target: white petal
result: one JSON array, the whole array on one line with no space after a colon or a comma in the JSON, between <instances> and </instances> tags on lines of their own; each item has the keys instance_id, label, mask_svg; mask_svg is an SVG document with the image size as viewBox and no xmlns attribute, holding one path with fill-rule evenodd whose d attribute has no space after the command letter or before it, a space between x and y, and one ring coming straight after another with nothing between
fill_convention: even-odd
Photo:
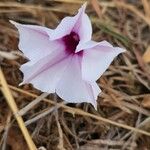
<instances>
[{"instance_id":1,"label":"white petal","mask_svg":"<svg viewBox=\"0 0 150 150\"><path fill-rule=\"evenodd\" d=\"M81 68L81 59L79 56L75 55L74 55L71 62L70 63L66 70L63 74L61 79L57 86L56 91L57 94L63 99L68 102L73 103L78 103L87 102L93 104L96 108L96 101L97 97L100 92L100 90L97 86L95 82L87 82L82 79Z\"/></svg>"},{"instance_id":2,"label":"white petal","mask_svg":"<svg viewBox=\"0 0 150 150\"><path fill-rule=\"evenodd\" d=\"M16 22L12 20L10 20L10 24L11 22L14 26L18 27L19 26L23 26L27 28L31 29L44 34L47 35L49 35L53 30L43 26L35 25L21 24Z\"/></svg>"},{"instance_id":3,"label":"white petal","mask_svg":"<svg viewBox=\"0 0 150 150\"><path fill-rule=\"evenodd\" d=\"M80 43L78 44L83 43L84 43L90 40L91 40L92 32L92 27L91 22L89 18L85 12L86 4L86 2L80 9L79 11L80 15L73 29L73 31L74 31L78 34L80 38Z\"/></svg>"},{"instance_id":4,"label":"white petal","mask_svg":"<svg viewBox=\"0 0 150 150\"><path fill-rule=\"evenodd\" d=\"M55 92L55 89L57 84L60 79L63 72L69 63L71 59L72 58L65 54L67 53L61 52L55 52L42 59L35 64L29 62L23 65L22 66L20 70L23 72L24 76L24 80L22 84L28 83L32 83L34 87L35 87L40 90L44 92L48 92L51 93Z\"/></svg>"},{"instance_id":5,"label":"white petal","mask_svg":"<svg viewBox=\"0 0 150 150\"><path fill-rule=\"evenodd\" d=\"M65 36L66 35L70 34L75 24L78 17L77 15L73 17L66 17L63 19L62 20L55 30L53 30L53 34L49 34L50 38L50 40L54 40L59 39Z\"/></svg>"},{"instance_id":6,"label":"white petal","mask_svg":"<svg viewBox=\"0 0 150 150\"><path fill-rule=\"evenodd\" d=\"M70 34L71 32L75 32L79 35L80 39L80 41L81 43L91 40L92 30L91 22L90 21L88 17L85 13L86 4L87 3L83 4L81 8L79 9L78 14L73 17L65 17L60 23L54 31L53 34L50 35L50 39L52 40L61 38L66 35Z\"/></svg>"},{"instance_id":7,"label":"white petal","mask_svg":"<svg viewBox=\"0 0 150 150\"><path fill-rule=\"evenodd\" d=\"M83 43L79 43L77 47L76 52L83 50L89 49L94 47L97 46L104 46L113 47L110 43L104 40L105 41L97 42L90 40L90 41Z\"/></svg>"},{"instance_id":8,"label":"white petal","mask_svg":"<svg viewBox=\"0 0 150 150\"><path fill-rule=\"evenodd\" d=\"M63 46L61 42L57 40L55 41L51 41L50 42L48 32L49 34L51 30L47 28L38 26L30 25L25 25L21 24L11 21L18 29L19 33L19 49L24 53L26 57L35 62L48 55L52 52L59 49L61 48L59 47L63 48Z\"/></svg>"},{"instance_id":9,"label":"white petal","mask_svg":"<svg viewBox=\"0 0 150 150\"><path fill-rule=\"evenodd\" d=\"M84 50L82 62L82 75L83 79L84 79L88 81L94 81L98 79L105 71L109 66L115 57L119 54L126 51L118 47L114 47L108 46L107 45L105 42L106 46L101 45L101 44L92 48Z\"/></svg>"}]
</instances>

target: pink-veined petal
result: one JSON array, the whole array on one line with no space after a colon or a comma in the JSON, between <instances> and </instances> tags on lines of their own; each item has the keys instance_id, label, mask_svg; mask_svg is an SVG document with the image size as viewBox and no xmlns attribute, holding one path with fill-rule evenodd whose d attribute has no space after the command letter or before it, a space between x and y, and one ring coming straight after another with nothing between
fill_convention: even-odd
<instances>
[{"instance_id":1,"label":"pink-veined petal","mask_svg":"<svg viewBox=\"0 0 150 150\"><path fill-rule=\"evenodd\" d=\"M61 42L58 40L54 41L50 41L49 39L49 35L48 34L51 30L45 27L38 26L34 25L25 25L17 23L13 21L10 22L15 25L17 28L19 32L19 49L24 53L26 57L35 62L48 55L52 52L57 50L64 49L63 46L62 42Z\"/></svg>"},{"instance_id":2,"label":"pink-veined petal","mask_svg":"<svg viewBox=\"0 0 150 150\"><path fill-rule=\"evenodd\" d=\"M87 82L82 79L81 70L81 57L76 55L74 55L69 65L66 69L62 76L62 77L58 84L56 88L56 92L60 97L68 102L73 103L78 103L87 102L91 103L95 108L96 106L96 101L97 97L100 92L100 90L98 86L96 85L95 81L93 82Z\"/></svg>"},{"instance_id":3,"label":"pink-veined petal","mask_svg":"<svg viewBox=\"0 0 150 150\"><path fill-rule=\"evenodd\" d=\"M92 48L84 50L82 62L82 75L83 79L87 80L88 81L94 81L98 79L105 71L109 66L115 57L126 50L123 49L118 47L115 47L107 46L107 43L102 43L104 44L103 46L101 42L100 45L98 45Z\"/></svg>"},{"instance_id":4,"label":"pink-veined petal","mask_svg":"<svg viewBox=\"0 0 150 150\"><path fill-rule=\"evenodd\" d=\"M51 93L55 92L55 89L57 84L60 79L63 72L69 63L71 59L71 56L67 56L69 55L62 51L59 51L61 52L56 51L42 59L33 65L32 61L30 65L30 61L27 63L21 66L20 70L23 72L24 76L24 81L20 84L31 83L32 83L34 87L40 90L45 92L49 92Z\"/></svg>"}]
</instances>

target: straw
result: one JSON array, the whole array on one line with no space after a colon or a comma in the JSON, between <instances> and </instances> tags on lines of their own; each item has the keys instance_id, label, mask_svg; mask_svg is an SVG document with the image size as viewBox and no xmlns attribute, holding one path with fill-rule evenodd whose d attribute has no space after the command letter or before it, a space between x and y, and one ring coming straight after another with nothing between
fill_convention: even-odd
<instances>
[{"instance_id":1,"label":"straw","mask_svg":"<svg viewBox=\"0 0 150 150\"><path fill-rule=\"evenodd\" d=\"M14 114L19 126L26 141L30 150L35 150L37 149L26 127L25 126L24 122L21 116L17 115L18 113L18 109L14 99L11 93L7 83L6 81L2 70L0 66L0 80L2 88L1 89L5 97L7 102L13 113Z\"/></svg>"}]
</instances>

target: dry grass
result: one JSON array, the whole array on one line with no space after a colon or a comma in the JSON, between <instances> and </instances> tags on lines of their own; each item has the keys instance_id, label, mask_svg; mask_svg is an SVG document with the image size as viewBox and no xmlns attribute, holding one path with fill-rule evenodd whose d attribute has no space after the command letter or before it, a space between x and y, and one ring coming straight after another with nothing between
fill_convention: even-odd
<instances>
[{"instance_id":1,"label":"dry grass","mask_svg":"<svg viewBox=\"0 0 150 150\"><path fill-rule=\"evenodd\" d=\"M15 28L9 22L10 19L23 23L43 25L54 29L61 19L68 15L73 15L83 2L80 0L75 1L69 0L22 0L19 2L12 0L8 1L0 0L0 64L4 74L4 80L7 80L9 90L11 90L12 100L14 98L20 111L16 114L20 114L23 118L25 126L26 125L37 148L51 150L61 149L97 150L101 149L112 150L133 150L150 149L150 69L148 57L145 57L150 46L150 15L149 11L150 5L150 0L121 0L123 1L115 0L107 1L94 0L88 3L87 12L92 21L93 27L93 39L97 41L107 40L113 44L118 45L127 49L127 53L119 56L112 64L102 77L97 81L103 92L99 96L98 101L98 111L95 111L93 107L89 104L66 104L60 99L54 95L41 94L41 92L35 89L30 85L25 85L18 88L18 84L22 81L22 75L19 68L26 60L22 54L18 50L18 34ZM5 150L24 150L28 149L23 137L19 129L20 127L15 120L15 117L5 101L9 99L6 94L6 90L3 90L2 78L0 78L0 87L1 91L0 96L0 149Z\"/></svg>"}]
</instances>

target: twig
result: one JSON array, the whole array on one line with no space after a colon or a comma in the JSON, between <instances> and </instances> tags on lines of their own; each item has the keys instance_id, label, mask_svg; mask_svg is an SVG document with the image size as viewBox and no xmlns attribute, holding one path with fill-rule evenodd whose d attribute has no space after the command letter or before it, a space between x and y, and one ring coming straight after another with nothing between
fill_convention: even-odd
<instances>
[{"instance_id":1,"label":"twig","mask_svg":"<svg viewBox=\"0 0 150 150\"><path fill-rule=\"evenodd\" d=\"M102 6L109 7L119 7L124 8L132 12L136 15L138 16L150 26L150 19L138 10L135 6L128 4L127 4L123 2L115 1L117 2L113 1L115 2L100 2L98 3Z\"/></svg>"},{"instance_id":2,"label":"twig","mask_svg":"<svg viewBox=\"0 0 150 150\"><path fill-rule=\"evenodd\" d=\"M54 95L55 107L56 107L55 112L56 123L58 128L59 137L59 141L58 146L57 144L58 149L63 150L65 150L63 140L63 132L61 126L59 122L58 112L57 101L57 95L56 94Z\"/></svg>"},{"instance_id":3,"label":"twig","mask_svg":"<svg viewBox=\"0 0 150 150\"><path fill-rule=\"evenodd\" d=\"M6 3L0 2L0 8L4 8L2 7L9 8L15 8L22 9L22 13L23 12L26 10L27 11L31 11L29 12L34 11L38 11L36 10L43 11L47 11L62 12L59 8L51 7L45 7L41 5L37 5L27 4L23 4L15 2L4 2Z\"/></svg>"},{"instance_id":4,"label":"twig","mask_svg":"<svg viewBox=\"0 0 150 150\"><path fill-rule=\"evenodd\" d=\"M138 133L133 133L133 134L126 142L126 144L125 142L122 148L122 150L125 150L128 145L130 145L129 150L132 150L136 148L136 145L137 147L135 140L136 142L137 137L136 134ZM136 122L136 125L134 126L138 127L139 122L140 124L141 117L141 113L139 113L138 118ZM132 132L131 131L131 133L132 133Z\"/></svg>"},{"instance_id":5,"label":"twig","mask_svg":"<svg viewBox=\"0 0 150 150\"><path fill-rule=\"evenodd\" d=\"M105 140L101 139L96 139L98 140L94 140L88 141L89 144L93 144L102 145L115 146L122 146L124 143L124 141L111 140L109 139Z\"/></svg>"},{"instance_id":6,"label":"twig","mask_svg":"<svg viewBox=\"0 0 150 150\"><path fill-rule=\"evenodd\" d=\"M10 111L9 112L8 117L6 122L5 131L3 135L3 139L2 150L5 150L6 148L6 143L9 129L11 125L10 123L12 115Z\"/></svg>"},{"instance_id":7,"label":"twig","mask_svg":"<svg viewBox=\"0 0 150 150\"><path fill-rule=\"evenodd\" d=\"M28 111L31 109L37 104L41 101L44 100L42 99L49 95L49 93L43 93L39 96L33 101L19 111L17 114L22 116L23 115Z\"/></svg>"},{"instance_id":8,"label":"twig","mask_svg":"<svg viewBox=\"0 0 150 150\"><path fill-rule=\"evenodd\" d=\"M0 76L1 84L2 88L1 89L5 97L7 102L11 109L14 114L16 114L18 111L18 109L14 99L11 93L6 81L2 71L0 66ZM21 116L17 115L15 115L15 117L21 130L26 141L30 150L36 150L36 147L32 140L31 136L30 136L28 131L26 127L25 126L24 122Z\"/></svg>"},{"instance_id":9,"label":"twig","mask_svg":"<svg viewBox=\"0 0 150 150\"><path fill-rule=\"evenodd\" d=\"M141 0L144 8L145 14L149 19L150 17L150 2L149 4L148 0Z\"/></svg>"},{"instance_id":10,"label":"twig","mask_svg":"<svg viewBox=\"0 0 150 150\"><path fill-rule=\"evenodd\" d=\"M44 117L55 110L56 108L57 107L57 109L61 107L61 106L54 106L51 108L49 108L44 112L29 120L25 122L26 127L27 126L36 121L39 120L39 119Z\"/></svg>"},{"instance_id":11,"label":"twig","mask_svg":"<svg viewBox=\"0 0 150 150\"><path fill-rule=\"evenodd\" d=\"M86 2L86 0L82 1L84 0L78 0L74 1L70 0L55 0L53 1L57 2L70 3L82 4Z\"/></svg>"},{"instance_id":12,"label":"twig","mask_svg":"<svg viewBox=\"0 0 150 150\"><path fill-rule=\"evenodd\" d=\"M91 0L91 3L96 13L101 20L102 16L102 14L99 4L98 6L98 1L96 0Z\"/></svg>"},{"instance_id":13,"label":"twig","mask_svg":"<svg viewBox=\"0 0 150 150\"><path fill-rule=\"evenodd\" d=\"M58 104L57 105L65 109L65 111L66 111L73 114L73 113L76 114L85 116L93 118L97 120L102 121L106 123L108 123L112 125L116 125L115 126L123 128L129 130L140 133L145 135L150 136L150 133L146 131L133 127L119 123L116 122L102 117L97 115L92 114L76 108L72 108L63 104L60 103ZM20 89L12 86L10 86L10 88L16 91L20 92L24 94L35 98L38 97L37 95L26 91ZM43 99L43 101L44 101L51 104L55 105L55 102L51 101L53 100L47 99Z\"/></svg>"}]
</instances>

